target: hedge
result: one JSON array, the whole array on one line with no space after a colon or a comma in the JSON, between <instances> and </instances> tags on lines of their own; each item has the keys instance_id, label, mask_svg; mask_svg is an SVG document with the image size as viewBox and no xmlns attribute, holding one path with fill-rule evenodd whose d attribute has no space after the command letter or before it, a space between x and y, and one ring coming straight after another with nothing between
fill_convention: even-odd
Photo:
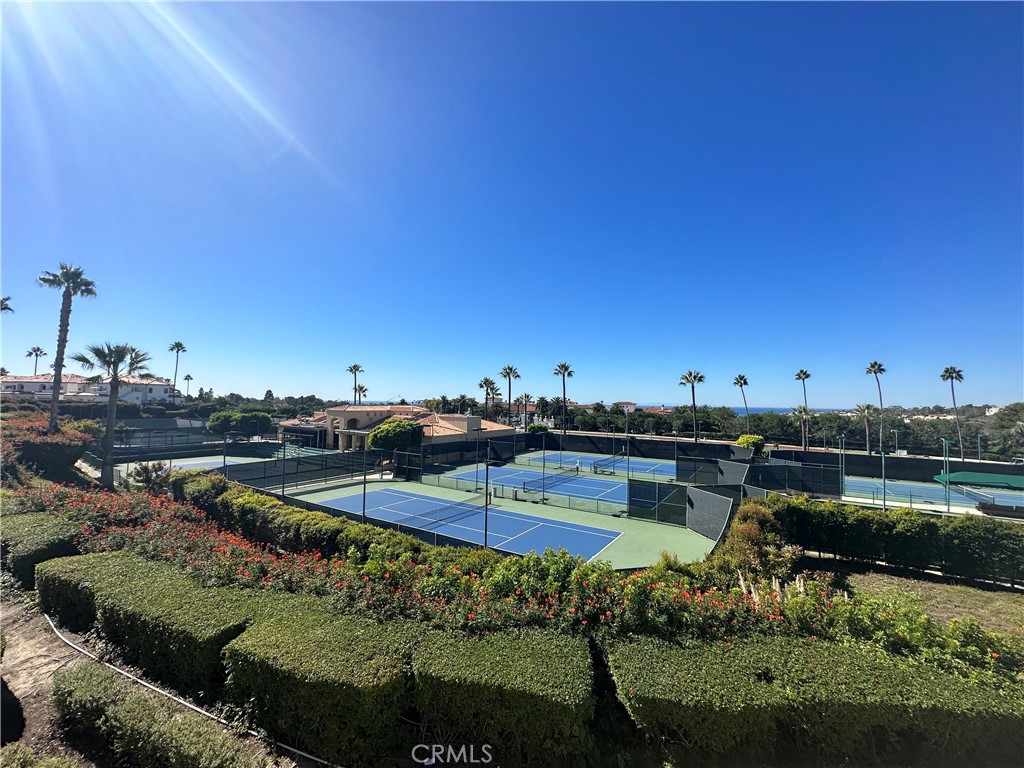
<instances>
[{"instance_id":1,"label":"hedge","mask_svg":"<svg viewBox=\"0 0 1024 768\"><path fill-rule=\"evenodd\" d=\"M79 529L74 524L45 512L12 515L4 515L0 535L0 560L23 586L30 589L34 588L34 571L36 564L53 558L76 554L77 550L74 541Z\"/></svg>"},{"instance_id":2,"label":"hedge","mask_svg":"<svg viewBox=\"0 0 1024 768\"><path fill-rule=\"evenodd\" d=\"M22 742L16 742L7 745L0 749L0 764L5 768L78 768L78 762L70 758L62 757L38 757L32 749Z\"/></svg>"},{"instance_id":3,"label":"hedge","mask_svg":"<svg viewBox=\"0 0 1024 768\"><path fill-rule=\"evenodd\" d=\"M273 616L262 619L228 645L224 654L228 671L227 699L247 709L254 722L275 736L328 760L344 764L368 764L405 746L401 716L406 702L408 648L415 644L416 628L396 622L383 626L367 620L333 614L314 599L294 596L290 606L280 606Z\"/></svg>"},{"instance_id":4,"label":"hedge","mask_svg":"<svg viewBox=\"0 0 1024 768\"><path fill-rule=\"evenodd\" d=\"M183 710L168 700L143 691L115 672L99 664L87 662L57 672L54 676L52 700L60 727L68 734L95 743L118 759L139 766L158 766L169 768L268 768L275 763L266 753L249 749L226 733L220 725L197 714Z\"/></svg>"},{"instance_id":5,"label":"hedge","mask_svg":"<svg viewBox=\"0 0 1024 768\"><path fill-rule=\"evenodd\" d=\"M887 655L868 645L823 643L809 639L767 638L709 645L673 645L649 638L610 645L607 658L620 700L636 724L648 734L681 741L715 753L741 747L765 756L777 743L799 745L811 752L850 757L893 750L900 759L908 756L1010 763L1024 748L1024 687L1019 682L1005 686L945 673L929 665Z\"/></svg>"},{"instance_id":6,"label":"hedge","mask_svg":"<svg viewBox=\"0 0 1024 768\"><path fill-rule=\"evenodd\" d=\"M914 568L938 568L947 574L971 578L1018 583L1024 578L1024 525L971 514L953 517L932 515L907 509L877 510L825 501L771 496L767 502L781 525L785 539L806 549L828 552L843 556Z\"/></svg>"},{"instance_id":7,"label":"hedge","mask_svg":"<svg viewBox=\"0 0 1024 768\"><path fill-rule=\"evenodd\" d=\"M431 633L424 637L413 652L416 704L426 724L438 737L446 733L457 743L492 745L498 762L540 759L585 753L593 746L588 727L594 713L593 672L587 641L549 631L537 630L475 638L443 633ZM506 754L517 748L520 754Z\"/></svg>"},{"instance_id":8,"label":"hedge","mask_svg":"<svg viewBox=\"0 0 1024 768\"><path fill-rule=\"evenodd\" d=\"M56 559L38 565L37 582L42 610L52 613L70 628L82 629L94 622L108 640L119 646L126 660L143 668L154 677L184 691L209 697L223 685L223 669L219 657L226 644L239 635L259 608L254 597L241 591L218 588L203 589L174 567L115 552Z\"/></svg>"}]
</instances>

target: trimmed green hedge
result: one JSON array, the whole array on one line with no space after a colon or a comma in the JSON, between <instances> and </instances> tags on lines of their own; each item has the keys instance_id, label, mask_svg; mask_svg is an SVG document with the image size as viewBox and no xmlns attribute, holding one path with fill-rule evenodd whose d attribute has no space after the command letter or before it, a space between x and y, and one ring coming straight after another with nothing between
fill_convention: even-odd
<instances>
[{"instance_id":1,"label":"trimmed green hedge","mask_svg":"<svg viewBox=\"0 0 1024 768\"><path fill-rule=\"evenodd\" d=\"M452 734L458 743L491 744L497 762L550 758L585 753L592 745L588 725L594 714L593 673L587 641L549 631L537 630L475 638L434 632L424 637L414 651L415 700L427 727L433 727L435 735ZM518 747L520 754L508 754Z\"/></svg>"},{"instance_id":2,"label":"trimmed green hedge","mask_svg":"<svg viewBox=\"0 0 1024 768\"><path fill-rule=\"evenodd\" d=\"M408 649L414 644L419 630L396 622L385 626L357 618L340 616L311 598L294 597L291 606L280 605L273 615L259 621L225 648L229 700L247 708L254 722L275 736L333 762L362 764L373 763L403 747L406 733L400 716L406 702Z\"/></svg>"},{"instance_id":3,"label":"trimmed green hedge","mask_svg":"<svg viewBox=\"0 0 1024 768\"><path fill-rule=\"evenodd\" d=\"M800 745L812 752L851 757L895 751L897 758L932 756L938 759L994 763L1010 762L1024 747L1024 685L1003 686L941 672L937 667L891 656L865 645L847 645L792 638L767 638L724 644L678 646L651 639L612 644L607 655L618 697L638 726L647 733L676 740L716 753L738 748L769 754L776 743Z\"/></svg>"},{"instance_id":4,"label":"trimmed green hedge","mask_svg":"<svg viewBox=\"0 0 1024 768\"><path fill-rule=\"evenodd\" d=\"M52 699L60 727L69 734L96 743L119 759L138 766L158 766L169 768L255 768L272 766L275 762L265 752L248 749L226 733L220 725L197 714L183 710L167 699L143 691L110 669L95 663L83 663L55 673Z\"/></svg>"},{"instance_id":5,"label":"trimmed green hedge","mask_svg":"<svg viewBox=\"0 0 1024 768\"><path fill-rule=\"evenodd\" d=\"M78 768L78 762L72 759L63 757L38 757L32 749L22 742L16 742L7 745L0 749L0 764L5 768Z\"/></svg>"},{"instance_id":6,"label":"trimmed green hedge","mask_svg":"<svg viewBox=\"0 0 1024 768\"><path fill-rule=\"evenodd\" d=\"M79 530L74 524L48 513L30 513L26 514L5 515L0 530L0 560L23 586L30 589L34 587L34 569L37 564L53 558L76 554L77 550L73 542Z\"/></svg>"},{"instance_id":7,"label":"trimmed green hedge","mask_svg":"<svg viewBox=\"0 0 1024 768\"><path fill-rule=\"evenodd\" d=\"M37 576L41 607L57 616L68 626L80 629L94 621L105 637L120 648L126 660L141 667L154 677L185 691L209 697L223 685L223 669L220 658L223 648L243 631L258 608L253 596L238 590L200 587L176 568L122 553L102 553L54 560L39 565Z\"/></svg>"},{"instance_id":8,"label":"trimmed green hedge","mask_svg":"<svg viewBox=\"0 0 1024 768\"><path fill-rule=\"evenodd\" d=\"M785 540L807 549L915 568L940 568L944 573L974 578L1019 583L1024 580L1024 525L976 515L951 517L928 514L907 509L879 510L827 501L771 496L766 502L781 525Z\"/></svg>"}]
</instances>

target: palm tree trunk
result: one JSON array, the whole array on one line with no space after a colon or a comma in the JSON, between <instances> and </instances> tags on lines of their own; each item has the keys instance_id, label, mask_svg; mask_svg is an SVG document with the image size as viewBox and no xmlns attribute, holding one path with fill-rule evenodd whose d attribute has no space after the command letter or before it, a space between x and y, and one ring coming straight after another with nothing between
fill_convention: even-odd
<instances>
[{"instance_id":1,"label":"palm tree trunk","mask_svg":"<svg viewBox=\"0 0 1024 768\"><path fill-rule=\"evenodd\" d=\"M70 288L65 288L63 292L56 351L55 355L53 385L51 396L51 405L47 433L56 434L59 430L57 421L62 374L64 359L68 337L72 300L72 294Z\"/></svg>"},{"instance_id":2,"label":"palm tree trunk","mask_svg":"<svg viewBox=\"0 0 1024 768\"><path fill-rule=\"evenodd\" d=\"M111 377L105 432L102 445L103 452L100 482L101 487L110 490L114 490L113 469L113 460L117 403L119 388L119 382L115 377Z\"/></svg>"},{"instance_id":3,"label":"palm tree trunk","mask_svg":"<svg viewBox=\"0 0 1024 768\"><path fill-rule=\"evenodd\" d=\"M353 377L354 381L353 386L353 404L356 404L357 398L357 374L353 372Z\"/></svg>"},{"instance_id":4,"label":"palm tree trunk","mask_svg":"<svg viewBox=\"0 0 1024 768\"><path fill-rule=\"evenodd\" d=\"M176 383L178 371L180 352L176 352L176 360L174 372L173 390L177 390L176 389ZM172 402L173 400L173 391L172 392Z\"/></svg>"},{"instance_id":5,"label":"palm tree trunk","mask_svg":"<svg viewBox=\"0 0 1024 768\"><path fill-rule=\"evenodd\" d=\"M869 420L867 416L865 416L864 421L866 440L866 449L869 454L870 452L870 433Z\"/></svg>"},{"instance_id":6,"label":"palm tree trunk","mask_svg":"<svg viewBox=\"0 0 1024 768\"><path fill-rule=\"evenodd\" d=\"M802 450L808 450L808 446L807 425L806 418L801 418L801 432ZM806 393L806 379L801 380L803 393L805 412L809 412Z\"/></svg>"},{"instance_id":7,"label":"palm tree trunk","mask_svg":"<svg viewBox=\"0 0 1024 768\"><path fill-rule=\"evenodd\" d=\"M696 404L695 403L695 384L691 383L692 413L694 442L696 443L698 438L697 435Z\"/></svg>"},{"instance_id":8,"label":"palm tree trunk","mask_svg":"<svg viewBox=\"0 0 1024 768\"><path fill-rule=\"evenodd\" d=\"M566 377L564 373L562 374L563 386L563 399L562 404L563 414L562 431L565 435L567 424L567 408L566 385Z\"/></svg>"},{"instance_id":9,"label":"palm tree trunk","mask_svg":"<svg viewBox=\"0 0 1024 768\"><path fill-rule=\"evenodd\" d=\"M882 398L882 393L880 385L880 381L877 373L875 374L877 389L878 387L880 413L879 422L880 420L879 435L879 453L881 453L883 449L883 428L884 410Z\"/></svg>"},{"instance_id":10,"label":"palm tree trunk","mask_svg":"<svg viewBox=\"0 0 1024 768\"><path fill-rule=\"evenodd\" d=\"M749 417L749 410L747 406L747 402L745 397L745 393L743 387L740 387L744 403L745 413L746 427L746 431L749 435L750 432Z\"/></svg>"},{"instance_id":11,"label":"palm tree trunk","mask_svg":"<svg viewBox=\"0 0 1024 768\"><path fill-rule=\"evenodd\" d=\"M964 461L964 452L961 428L955 397L954 381L950 379L952 400L956 420L961 461Z\"/></svg>"}]
</instances>

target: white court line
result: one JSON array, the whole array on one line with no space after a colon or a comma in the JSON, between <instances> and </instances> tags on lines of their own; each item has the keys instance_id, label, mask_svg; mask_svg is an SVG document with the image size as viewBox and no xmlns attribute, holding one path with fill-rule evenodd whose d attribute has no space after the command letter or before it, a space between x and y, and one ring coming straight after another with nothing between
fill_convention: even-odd
<instances>
[{"instance_id":1,"label":"white court line","mask_svg":"<svg viewBox=\"0 0 1024 768\"><path fill-rule=\"evenodd\" d=\"M587 560L588 563L594 560L604 551L616 541L622 534L620 531L619 535L614 538L610 541L596 553L592 557Z\"/></svg>"},{"instance_id":2,"label":"white court line","mask_svg":"<svg viewBox=\"0 0 1024 768\"><path fill-rule=\"evenodd\" d=\"M543 526L545 523L537 523L530 528L514 536L507 538L503 544L503 545L507 545L511 541L532 531Z\"/></svg>"}]
</instances>

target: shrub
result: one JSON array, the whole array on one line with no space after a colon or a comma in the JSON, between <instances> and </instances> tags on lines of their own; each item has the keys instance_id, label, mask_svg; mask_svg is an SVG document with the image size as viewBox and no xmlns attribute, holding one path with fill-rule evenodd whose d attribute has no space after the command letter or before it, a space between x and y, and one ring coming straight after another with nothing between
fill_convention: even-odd
<instances>
[{"instance_id":1,"label":"shrub","mask_svg":"<svg viewBox=\"0 0 1024 768\"><path fill-rule=\"evenodd\" d=\"M594 713L593 676L587 641L541 630L473 638L453 634L431 633L425 636L414 651L415 701L427 727L434 728L434 736L469 743L498 745L499 750L518 750L520 754L497 754L500 762L559 757L583 753L592 745L588 725Z\"/></svg>"},{"instance_id":2,"label":"shrub","mask_svg":"<svg viewBox=\"0 0 1024 768\"><path fill-rule=\"evenodd\" d=\"M536 422L531 424L526 427L526 432L529 434L548 432L549 430L548 425Z\"/></svg>"},{"instance_id":3,"label":"shrub","mask_svg":"<svg viewBox=\"0 0 1024 768\"><path fill-rule=\"evenodd\" d=\"M181 502L185 501L184 492L184 486L194 479L208 474L208 470L196 468L198 469L185 469L173 470L168 477L168 489L173 500L177 502Z\"/></svg>"},{"instance_id":4,"label":"shrub","mask_svg":"<svg viewBox=\"0 0 1024 768\"><path fill-rule=\"evenodd\" d=\"M188 692L209 695L217 691L224 679L219 657L225 645L241 633L255 610L252 597L236 590L201 588L173 566L154 563L131 555L102 553L50 561L40 572L39 588L41 605L57 614L62 619L78 625L92 614L102 634L121 649L126 660L139 666L155 677Z\"/></svg>"},{"instance_id":5,"label":"shrub","mask_svg":"<svg viewBox=\"0 0 1024 768\"><path fill-rule=\"evenodd\" d=\"M762 453L765 443L765 437L755 434L744 434L739 436L736 442L738 446L752 449L753 455L758 456Z\"/></svg>"},{"instance_id":6,"label":"shrub","mask_svg":"<svg viewBox=\"0 0 1024 768\"><path fill-rule=\"evenodd\" d=\"M396 450L421 445L423 432L423 426L419 423L410 419L391 417L372 429L368 436L369 447L382 450Z\"/></svg>"},{"instance_id":7,"label":"shrub","mask_svg":"<svg viewBox=\"0 0 1024 768\"><path fill-rule=\"evenodd\" d=\"M60 757L48 757L42 758L36 755L32 749L22 742L16 742L3 747L0 751L0 764L6 768L77 768L78 764L74 759Z\"/></svg>"},{"instance_id":8,"label":"shrub","mask_svg":"<svg viewBox=\"0 0 1024 768\"><path fill-rule=\"evenodd\" d=\"M128 474L129 479L142 487L144 491L152 495L163 494L167 492L169 484L169 467L161 460L151 462L142 462L136 463Z\"/></svg>"},{"instance_id":9,"label":"shrub","mask_svg":"<svg viewBox=\"0 0 1024 768\"><path fill-rule=\"evenodd\" d=\"M777 740L853 760L866 749L892 750L905 756L917 753L941 759L1007 762L1024 747L1024 688L1018 683L1002 687L985 679L968 680L913 661L892 657L869 646L787 638L748 639L736 642L678 646L650 639L611 644L607 657L619 698L637 725L647 733L681 741L718 753L741 746L768 754Z\"/></svg>"},{"instance_id":10,"label":"shrub","mask_svg":"<svg viewBox=\"0 0 1024 768\"><path fill-rule=\"evenodd\" d=\"M228 645L225 652L229 700L248 708L253 721L274 735L309 750L323 758L344 764L374 762L401 744L400 715L405 705L406 677L406 654L415 641L416 631L398 622L383 626L366 620L332 614L309 598L294 598L290 608L280 607L274 615L260 621Z\"/></svg>"},{"instance_id":11,"label":"shrub","mask_svg":"<svg viewBox=\"0 0 1024 768\"><path fill-rule=\"evenodd\" d=\"M52 435L47 434L48 418L46 414L36 412L5 415L3 422L3 438L13 456L13 462L34 467L42 473L66 474L84 454L92 439L91 435L75 430L65 423L62 431Z\"/></svg>"},{"instance_id":12,"label":"shrub","mask_svg":"<svg viewBox=\"0 0 1024 768\"><path fill-rule=\"evenodd\" d=\"M34 571L36 564L54 558L77 553L74 540L78 530L74 524L47 513L27 513L29 514L5 515L0 533L0 560L23 586L30 589L34 588Z\"/></svg>"},{"instance_id":13,"label":"shrub","mask_svg":"<svg viewBox=\"0 0 1024 768\"><path fill-rule=\"evenodd\" d=\"M192 504L210 515L216 515L217 510L216 501L229 487L228 481L221 475L217 473L211 473L193 478L185 483L182 488L182 495L184 500Z\"/></svg>"},{"instance_id":14,"label":"shrub","mask_svg":"<svg viewBox=\"0 0 1024 768\"><path fill-rule=\"evenodd\" d=\"M129 681L112 670L95 663L83 663L55 673L52 699L59 725L66 733L96 743L122 761L141 766L165 766L169 768L254 768L273 765L273 760L263 752L253 754L224 731L220 725L195 713L184 711L168 700L134 687Z\"/></svg>"}]
</instances>

